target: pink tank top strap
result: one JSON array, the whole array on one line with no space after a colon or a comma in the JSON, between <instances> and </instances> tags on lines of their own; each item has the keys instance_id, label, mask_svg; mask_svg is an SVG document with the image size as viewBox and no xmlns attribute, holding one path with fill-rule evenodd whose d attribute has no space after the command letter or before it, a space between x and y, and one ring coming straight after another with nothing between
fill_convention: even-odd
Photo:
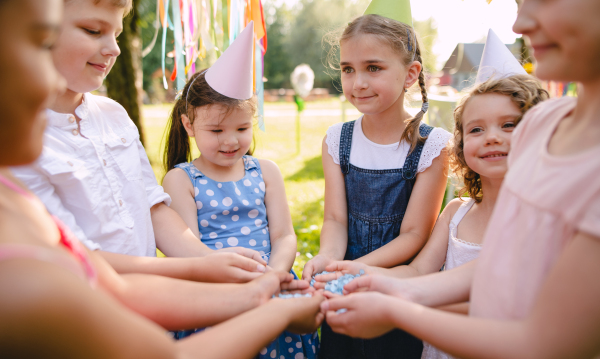
<instances>
[{"instance_id":1,"label":"pink tank top strap","mask_svg":"<svg viewBox=\"0 0 600 359\"><path fill-rule=\"evenodd\" d=\"M10 243L0 244L0 261L5 260L19 258L31 258L53 263L66 269L76 274L87 281L94 288L97 282L97 273L87 253L80 242L77 240L68 227L61 222L57 217L51 216L55 223L60 234L60 243L71 255L77 262L74 262L59 254L52 251L51 249L33 245L17 244ZM34 198L32 195L12 182L8 179L0 174L0 182L10 189L28 198Z\"/></svg>"},{"instance_id":2,"label":"pink tank top strap","mask_svg":"<svg viewBox=\"0 0 600 359\"><path fill-rule=\"evenodd\" d=\"M26 191L22 188L15 184L11 181L2 175L0 173L0 183L4 184L5 186L22 195L29 198L33 196L30 193Z\"/></svg>"},{"instance_id":3,"label":"pink tank top strap","mask_svg":"<svg viewBox=\"0 0 600 359\"><path fill-rule=\"evenodd\" d=\"M51 249L35 245L10 243L0 244L0 262L13 259L33 259L54 264L67 270L75 274L81 278L87 280L87 276L82 267L75 262L64 256L57 253Z\"/></svg>"}]
</instances>

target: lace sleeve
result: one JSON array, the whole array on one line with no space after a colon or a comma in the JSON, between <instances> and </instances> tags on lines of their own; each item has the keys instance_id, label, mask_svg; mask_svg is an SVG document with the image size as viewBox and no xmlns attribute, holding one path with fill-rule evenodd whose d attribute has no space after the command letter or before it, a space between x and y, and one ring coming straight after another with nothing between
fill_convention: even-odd
<instances>
[{"instance_id":1,"label":"lace sleeve","mask_svg":"<svg viewBox=\"0 0 600 359\"><path fill-rule=\"evenodd\" d=\"M433 160L438 157L442 149L443 149L447 146L448 142L453 135L441 128L436 127L432 130L425 143L422 151L418 166L418 171L419 173L424 171L431 166Z\"/></svg>"},{"instance_id":2,"label":"lace sleeve","mask_svg":"<svg viewBox=\"0 0 600 359\"><path fill-rule=\"evenodd\" d=\"M328 152L331 156L334 162L339 165L339 152L340 140L342 128L344 123L338 123L329 127L326 133L326 143L328 148Z\"/></svg>"}]
</instances>

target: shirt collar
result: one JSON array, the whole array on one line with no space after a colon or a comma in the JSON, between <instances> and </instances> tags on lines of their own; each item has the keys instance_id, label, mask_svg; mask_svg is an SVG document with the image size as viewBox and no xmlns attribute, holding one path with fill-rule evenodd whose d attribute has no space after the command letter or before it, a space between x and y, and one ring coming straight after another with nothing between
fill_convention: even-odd
<instances>
[{"instance_id":1,"label":"shirt collar","mask_svg":"<svg viewBox=\"0 0 600 359\"><path fill-rule=\"evenodd\" d=\"M77 123L75 117L71 114L63 113L59 113L49 109L46 110L48 126L57 127L68 127ZM82 120L87 119L89 114L89 98L84 94L82 103L75 109L75 114Z\"/></svg>"}]
</instances>

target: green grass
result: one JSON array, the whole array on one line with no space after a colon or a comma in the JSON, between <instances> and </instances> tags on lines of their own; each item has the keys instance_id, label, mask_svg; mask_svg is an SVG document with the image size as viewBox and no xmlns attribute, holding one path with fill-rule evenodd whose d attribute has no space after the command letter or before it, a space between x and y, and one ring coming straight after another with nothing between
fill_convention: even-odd
<instances>
[{"instance_id":1,"label":"green grass","mask_svg":"<svg viewBox=\"0 0 600 359\"><path fill-rule=\"evenodd\" d=\"M341 116L329 115L322 116L316 115L313 110L336 110L340 108L339 100L311 102L306 104L306 111L312 111L312 115L302 115L301 120L301 152L296 154L295 114L295 103L265 103L265 123L266 131L255 130L256 149L254 155L259 158L269 159L277 163L283 175L294 228L298 238L297 255L293 268L300 277L305 263L319 252L319 239L323 218L324 180L321 162L321 143L328 127L333 124L341 121ZM170 105L149 105L144 107L144 127L147 153L150 159L159 182L161 182L164 172L162 168L160 156L164 142L163 137ZM357 116L348 115L346 119L350 120ZM278 111L277 116L268 116ZM199 154L196 148L195 155Z\"/></svg>"}]
</instances>

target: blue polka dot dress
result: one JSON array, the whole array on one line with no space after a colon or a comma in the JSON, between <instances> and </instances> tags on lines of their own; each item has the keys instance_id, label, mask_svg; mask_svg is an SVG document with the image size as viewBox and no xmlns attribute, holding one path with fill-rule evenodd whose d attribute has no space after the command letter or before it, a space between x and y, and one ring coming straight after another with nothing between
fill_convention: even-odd
<instances>
[{"instance_id":1,"label":"blue polka dot dress","mask_svg":"<svg viewBox=\"0 0 600 359\"><path fill-rule=\"evenodd\" d=\"M250 156L244 156L245 175L241 180L233 182L217 182L205 176L191 162L178 164L174 167L184 170L188 175L193 184L197 209L199 231L201 241L213 250L230 247L244 247L258 251L268 263L271 249L266 207L264 203L265 193L265 185L258 160ZM281 359L288 358L316 358L319 347L319 340L316 332L312 334L300 335L284 332L269 345L261 350L258 357L262 359L275 358ZM196 331L177 332L176 338L180 339ZM297 280L296 274L291 272Z\"/></svg>"}]
</instances>

